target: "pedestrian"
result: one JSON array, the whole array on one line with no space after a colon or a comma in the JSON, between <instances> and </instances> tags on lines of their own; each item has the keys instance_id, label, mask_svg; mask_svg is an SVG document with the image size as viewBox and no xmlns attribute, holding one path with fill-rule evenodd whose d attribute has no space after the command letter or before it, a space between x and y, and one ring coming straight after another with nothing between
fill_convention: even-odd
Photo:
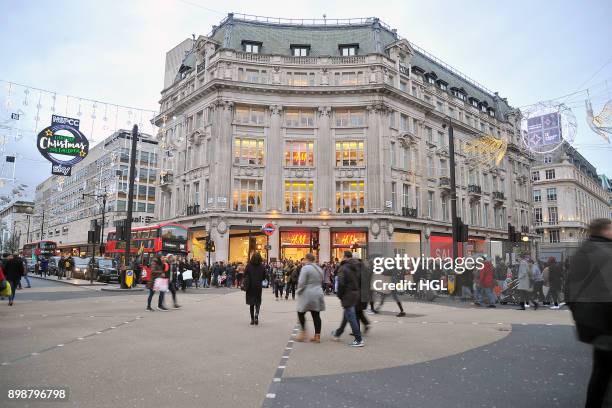
<instances>
[{"instance_id":1,"label":"pedestrian","mask_svg":"<svg viewBox=\"0 0 612 408\"><path fill-rule=\"evenodd\" d=\"M518 282L517 289L519 292L521 300L519 310L525 310L526 306L528 306L529 302L532 301L534 305L534 309L537 309L538 305L532 298L533 285L533 281L532 264L528 258L528 255L524 255L519 263L518 274Z\"/></svg>"},{"instance_id":2,"label":"pedestrian","mask_svg":"<svg viewBox=\"0 0 612 408\"><path fill-rule=\"evenodd\" d=\"M197 290L199 283L201 275L201 273L199 261L192 259L191 262L191 268L193 276L193 281Z\"/></svg>"},{"instance_id":3,"label":"pedestrian","mask_svg":"<svg viewBox=\"0 0 612 408\"><path fill-rule=\"evenodd\" d=\"M295 341L302 342L306 339L305 324L305 316L306 312L310 312L312 317L315 331L314 335L310 340L311 342L320 343L321 323L320 312L325 310L324 294L323 290L324 272L315 262L315 258L312 253L308 253L303 260L304 264L301 268L297 285L298 300L296 309L301 330L295 338Z\"/></svg>"},{"instance_id":4,"label":"pedestrian","mask_svg":"<svg viewBox=\"0 0 612 408\"><path fill-rule=\"evenodd\" d=\"M229 262L226 268L226 281L225 283L227 288L231 288L234 280L235 268L234 264Z\"/></svg>"},{"instance_id":5,"label":"pedestrian","mask_svg":"<svg viewBox=\"0 0 612 408\"><path fill-rule=\"evenodd\" d=\"M566 300L576 324L576 329L579 341L593 345L593 362L591 375L587 391L586 408L610 406L605 404L606 394L612 393L612 243L612 220L603 218L593 220L589 226L589 236L575 253L571 260L566 287Z\"/></svg>"},{"instance_id":6,"label":"pedestrian","mask_svg":"<svg viewBox=\"0 0 612 408\"><path fill-rule=\"evenodd\" d=\"M151 302L153 298L155 291L155 280L159 278L163 278L164 274L164 266L162 260L158 257L154 257L151 268L151 275L147 283L147 288L149 289L149 293L147 301L147 311L155 311L151 306ZM160 289L158 300L158 309L165 311L169 310L164 306L163 299L164 301L164 291Z\"/></svg>"},{"instance_id":7,"label":"pedestrian","mask_svg":"<svg viewBox=\"0 0 612 408\"><path fill-rule=\"evenodd\" d=\"M495 287L494 270L493 266L491 261L485 258L483 265L479 272L479 280L478 284L480 288L479 294L480 298L476 303L479 307L483 301L483 297L487 298L489 308L496 308L496 297L492 289Z\"/></svg>"},{"instance_id":8,"label":"pedestrian","mask_svg":"<svg viewBox=\"0 0 612 408\"><path fill-rule=\"evenodd\" d=\"M24 259L16 255L20 262L21 262L23 269L23 276L26 281L27 285L27 288L31 288L31 282L28 275L29 271L28 272L27 264Z\"/></svg>"},{"instance_id":9,"label":"pedestrian","mask_svg":"<svg viewBox=\"0 0 612 408\"><path fill-rule=\"evenodd\" d=\"M239 288L241 287L243 278L244 276L244 264L240 263L237 267L236 278L236 287Z\"/></svg>"},{"instance_id":10,"label":"pedestrian","mask_svg":"<svg viewBox=\"0 0 612 408\"><path fill-rule=\"evenodd\" d=\"M182 307L177 303L177 298L176 294L177 288L178 270L178 266L175 261L173 255L169 255L166 262L168 268L164 267L165 273L165 277L169 279L168 290L171 292L173 303L174 308L178 308Z\"/></svg>"},{"instance_id":11,"label":"pedestrian","mask_svg":"<svg viewBox=\"0 0 612 408\"><path fill-rule=\"evenodd\" d=\"M211 280L210 282L211 274L211 270L210 266L206 263L204 263L201 269L202 271L202 280L203 278L202 286L206 288L210 287Z\"/></svg>"},{"instance_id":12,"label":"pedestrian","mask_svg":"<svg viewBox=\"0 0 612 408\"><path fill-rule=\"evenodd\" d=\"M283 292L285 284L284 279L284 269L282 263L276 266L273 270L274 287L274 291L276 300L279 300L279 294L280 296L281 300L283 296Z\"/></svg>"},{"instance_id":13,"label":"pedestrian","mask_svg":"<svg viewBox=\"0 0 612 408\"><path fill-rule=\"evenodd\" d=\"M17 255L13 255L8 253L3 254L4 259L3 264L4 273L5 277L11 284L12 292L9 298L8 306L13 306L18 285L24 273L24 268L23 264Z\"/></svg>"},{"instance_id":14,"label":"pedestrian","mask_svg":"<svg viewBox=\"0 0 612 408\"><path fill-rule=\"evenodd\" d=\"M550 308L554 310L559 310L559 295L562 289L563 267L561 263L557 263L555 257L550 257L548 261L548 265L545 269L544 276L545 285L549 286L549 290L547 296L548 299L552 300L553 304Z\"/></svg>"},{"instance_id":15,"label":"pedestrian","mask_svg":"<svg viewBox=\"0 0 612 408\"><path fill-rule=\"evenodd\" d=\"M260 308L262 301L262 283L266 276L264 267L262 264L262 256L256 251L251 258L245 269L245 274L242 288L245 292L246 304L248 304L250 309L251 325L259 325L259 318Z\"/></svg>"},{"instance_id":16,"label":"pedestrian","mask_svg":"<svg viewBox=\"0 0 612 408\"><path fill-rule=\"evenodd\" d=\"M65 261L66 279L71 281L72 277L74 268L75 265L74 260L71 253Z\"/></svg>"},{"instance_id":17,"label":"pedestrian","mask_svg":"<svg viewBox=\"0 0 612 408\"><path fill-rule=\"evenodd\" d=\"M337 295L340 299L344 311L343 320L339 328L331 332L332 336L335 341L339 341L347 322L350 324L355 340L349 345L355 347L363 347L365 343L362 337L356 314L356 308L360 301L359 279L360 280L358 267L356 264L358 260L352 259L351 251L345 251L343 259L338 269L337 284Z\"/></svg>"},{"instance_id":18,"label":"pedestrian","mask_svg":"<svg viewBox=\"0 0 612 408\"><path fill-rule=\"evenodd\" d=\"M544 302L545 298L543 290L544 282L544 277L538 262L534 262L532 267L533 279L533 300L540 301Z\"/></svg>"},{"instance_id":19,"label":"pedestrian","mask_svg":"<svg viewBox=\"0 0 612 408\"><path fill-rule=\"evenodd\" d=\"M60 280L61 280L65 272L65 258L62 254L58 262L58 272L57 279Z\"/></svg>"}]
</instances>

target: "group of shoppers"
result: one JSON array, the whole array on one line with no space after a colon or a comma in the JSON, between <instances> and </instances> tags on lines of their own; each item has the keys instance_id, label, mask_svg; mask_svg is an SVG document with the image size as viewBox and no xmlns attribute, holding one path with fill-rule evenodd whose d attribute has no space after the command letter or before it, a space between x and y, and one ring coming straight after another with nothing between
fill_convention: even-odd
<instances>
[{"instance_id":1,"label":"group of shoppers","mask_svg":"<svg viewBox=\"0 0 612 408\"><path fill-rule=\"evenodd\" d=\"M325 310L325 302L326 274L325 270L316 264L314 255L308 252L300 263L292 262L278 262L271 266L271 276L276 300L282 297L282 290L288 288L292 293L294 284L297 297L296 310L300 329L296 336L294 341L302 342L307 339L306 328L306 316L308 312L313 320L314 334L309 340L319 344L321 337L322 323L320 313ZM364 309L361 293L362 285L362 276L366 269L362 261L353 257L351 251L345 251L344 258L337 268L337 295L340 299L343 310L343 319L339 328L333 331L332 335L335 340L339 340L347 324L350 324L355 340L349 344L354 347L363 347L365 343L362 336L359 321L363 322L367 331L369 323L363 313ZM252 257L245 269L244 278L242 289L246 292L245 299L250 309L251 325L258 325L262 298L263 283L268 277L268 273L259 253L255 253ZM289 299L286 291L285 298Z\"/></svg>"}]
</instances>

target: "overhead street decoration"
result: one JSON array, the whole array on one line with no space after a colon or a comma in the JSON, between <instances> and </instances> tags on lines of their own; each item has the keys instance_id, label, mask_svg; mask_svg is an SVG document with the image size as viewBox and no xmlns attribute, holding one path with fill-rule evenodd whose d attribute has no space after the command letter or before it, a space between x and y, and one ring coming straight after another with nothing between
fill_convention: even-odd
<instances>
[{"instance_id":1,"label":"overhead street decoration","mask_svg":"<svg viewBox=\"0 0 612 408\"><path fill-rule=\"evenodd\" d=\"M56 115L52 115L51 126L46 127L38 134L37 141L37 146L39 151L43 157L52 163L52 175L70 176L72 166L80 162L88 155L89 147L89 142L85 136L80 132L79 128L80 120Z\"/></svg>"},{"instance_id":2,"label":"overhead street decoration","mask_svg":"<svg viewBox=\"0 0 612 408\"><path fill-rule=\"evenodd\" d=\"M464 149L466 153L476 156L475 159L484 164L489 164L494 161L498 167L507 151L508 141L502 138L497 138L489 135L485 135L467 143Z\"/></svg>"},{"instance_id":3,"label":"overhead street decoration","mask_svg":"<svg viewBox=\"0 0 612 408\"><path fill-rule=\"evenodd\" d=\"M610 143L610 137L608 136L612 134L612 100L608 101L605 105L602 110L598 115L594 115L592 106L591 101L587 99L586 101L587 121L591 130L592 130L599 135L608 143Z\"/></svg>"},{"instance_id":4,"label":"overhead street decoration","mask_svg":"<svg viewBox=\"0 0 612 408\"><path fill-rule=\"evenodd\" d=\"M576 119L571 109L562 103L552 101L538 103L524 110L521 125L522 137L522 141L526 148L534 153L542 154L552 152L565 143L572 144L575 138L577 129Z\"/></svg>"}]
</instances>

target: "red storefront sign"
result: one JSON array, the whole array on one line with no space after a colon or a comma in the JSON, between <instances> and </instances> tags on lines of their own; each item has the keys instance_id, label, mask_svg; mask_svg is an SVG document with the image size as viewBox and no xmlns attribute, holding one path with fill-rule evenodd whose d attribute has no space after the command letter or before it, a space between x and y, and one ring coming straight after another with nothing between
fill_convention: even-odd
<instances>
[{"instance_id":1,"label":"red storefront sign","mask_svg":"<svg viewBox=\"0 0 612 408\"><path fill-rule=\"evenodd\" d=\"M345 231L341 232L336 232L332 233L332 243L334 247L349 247L354 244L361 246L367 244L367 235L365 232L357 231Z\"/></svg>"},{"instance_id":2,"label":"red storefront sign","mask_svg":"<svg viewBox=\"0 0 612 408\"><path fill-rule=\"evenodd\" d=\"M447 236L432 235L430 238L430 256L436 258L452 258L452 253L453 245L451 236ZM458 243L458 257L462 252L462 243Z\"/></svg>"},{"instance_id":3,"label":"red storefront sign","mask_svg":"<svg viewBox=\"0 0 612 408\"><path fill-rule=\"evenodd\" d=\"M309 247L311 243L311 231L281 231L280 238L281 246L300 246Z\"/></svg>"}]
</instances>

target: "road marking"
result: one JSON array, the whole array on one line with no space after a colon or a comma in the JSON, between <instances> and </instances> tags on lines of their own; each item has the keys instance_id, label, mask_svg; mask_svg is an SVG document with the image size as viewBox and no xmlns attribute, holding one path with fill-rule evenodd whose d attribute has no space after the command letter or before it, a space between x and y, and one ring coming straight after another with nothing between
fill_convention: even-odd
<instances>
[{"instance_id":1,"label":"road marking","mask_svg":"<svg viewBox=\"0 0 612 408\"><path fill-rule=\"evenodd\" d=\"M32 355L30 356L36 356L40 354L38 352L34 352L30 354Z\"/></svg>"},{"instance_id":2,"label":"road marking","mask_svg":"<svg viewBox=\"0 0 612 408\"><path fill-rule=\"evenodd\" d=\"M267 393L266 396L266 398L273 399L276 397L276 394L272 393Z\"/></svg>"},{"instance_id":3,"label":"road marking","mask_svg":"<svg viewBox=\"0 0 612 408\"><path fill-rule=\"evenodd\" d=\"M79 338L76 339L78 340L84 340L84 338L83 337L79 337Z\"/></svg>"},{"instance_id":4,"label":"road marking","mask_svg":"<svg viewBox=\"0 0 612 408\"><path fill-rule=\"evenodd\" d=\"M62 347L65 345L63 344L58 344L57 347Z\"/></svg>"},{"instance_id":5,"label":"road marking","mask_svg":"<svg viewBox=\"0 0 612 408\"><path fill-rule=\"evenodd\" d=\"M281 380L281 378L275 377L277 378L273 378L273 382L280 382Z\"/></svg>"}]
</instances>

